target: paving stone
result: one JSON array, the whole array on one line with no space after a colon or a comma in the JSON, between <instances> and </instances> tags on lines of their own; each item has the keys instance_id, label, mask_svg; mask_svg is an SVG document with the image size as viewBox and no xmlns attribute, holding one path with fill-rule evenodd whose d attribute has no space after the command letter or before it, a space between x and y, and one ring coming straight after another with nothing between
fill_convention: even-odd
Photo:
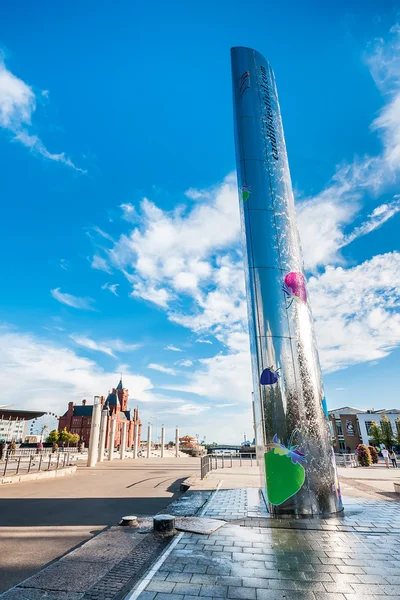
<instances>
[{"instance_id":1,"label":"paving stone","mask_svg":"<svg viewBox=\"0 0 400 600\"><path fill-rule=\"evenodd\" d=\"M316 600L346 600L346 599L345 595L339 593L315 592L315 596Z\"/></svg>"},{"instance_id":2,"label":"paving stone","mask_svg":"<svg viewBox=\"0 0 400 600\"><path fill-rule=\"evenodd\" d=\"M228 588L227 586L217 585L213 585L203 584L201 587L199 594L200 596L225 598L227 595Z\"/></svg>"},{"instance_id":3,"label":"paving stone","mask_svg":"<svg viewBox=\"0 0 400 600\"><path fill-rule=\"evenodd\" d=\"M344 583L324 582L323 585L326 591L330 593L353 593L354 591L350 583L342 582Z\"/></svg>"},{"instance_id":4,"label":"paving stone","mask_svg":"<svg viewBox=\"0 0 400 600\"><path fill-rule=\"evenodd\" d=\"M183 572L196 573L202 574L206 573L207 567L206 565L202 565L191 564L184 566Z\"/></svg>"},{"instance_id":5,"label":"paving stone","mask_svg":"<svg viewBox=\"0 0 400 600\"><path fill-rule=\"evenodd\" d=\"M206 574L191 574L191 579L190 581L194 584L204 584L213 585L216 583L217 575L213 575L208 573Z\"/></svg>"},{"instance_id":6,"label":"paving stone","mask_svg":"<svg viewBox=\"0 0 400 600\"><path fill-rule=\"evenodd\" d=\"M138 600L154 600L155 596L156 596L156 592L150 592L144 591L139 595Z\"/></svg>"},{"instance_id":7,"label":"paving stone","mask_svg":"<svg viewBox=\"0 0 400 600\"><path fill-rule=\"evenodd\" d=\"M244 587L257 588L262 588L266 589L269 588L269 579L267 579L256 577L245 577L242 579L243 585Z\"/></svg>"},{"instance_id":8,"label":"paving stone","mask_svg":"<svg viewBox=\"0 0 400 600\"><path fill-rule=\"evenodd\" d=\"M176 583L174 590L173 589L174 593L179 594L188 595L186 594L198 596L199 593L201 588L201 584L197 584L197 585L192 582L189 583Z\"/></svg>"},{"instance_id":9,"label":"paving stone","mask_svg":"<svg viewBox=\"0 0 400 600\"><path fill-rule=\"evenodd\" d=\"M166 581L169 581L177 583L183 583L188 582L192 579L192 574L188 573L177 573L171 572L173 573L168 573L168 575L166 575Z\"/></svg>"},{"instance_id":10,"label":"paving stone","mask_svg":"<svg viewBox=\"0 0 400 600\"><path fill-rule=\"evenodd\" d=\"M177 583L170 581L159 581L153 580L146 586L146 591L153 592L157 592L171 593Z\"/></svg>"},{"instance_id":11,"label":"paving stone","mask_svg":"<svg viewBox=\"0 0 400 600\"><path fill-rule=\"evenodd\" d=\"M246 600L256 600L256 589L253 587L242 587L230 586L228 590L228 598L232 598Z\"/></svg>"},{"instance_id":12,"label":"paving stone","mask_svg":"<svg viewBox=\"0 0 400 600\"><path fill-rule=\"evenodd\" d=\"M183 600L183 595L176 594L158 593L157 593L155 597L155 600Z\"/></svg>"}]
</instances>

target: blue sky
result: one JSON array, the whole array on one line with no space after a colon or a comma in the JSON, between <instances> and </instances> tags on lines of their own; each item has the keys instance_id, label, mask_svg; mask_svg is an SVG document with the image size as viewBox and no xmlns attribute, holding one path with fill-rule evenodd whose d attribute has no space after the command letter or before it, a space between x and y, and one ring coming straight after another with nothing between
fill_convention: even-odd
<instances>
[{"instance_id":1,"label":"blue sky","mask_svg":"<svg viewBox=\"0 0 400 600\"><path fill-rule=\"evenodd\" d=\"M400 32L397 3L338 2L329 7L317 2L205 2L195 5L182 2L42 2L39 7L19 0L6 3L0 26L0 139L2 226L0 365L8 403L62 413L68 401L107 393L122 372L134 406L139 405L143 421L164 422L171 430L178 423L185 432L228 442L251 436L251 387L236 189L229 50L234 44L254 47L269 59L276 74L305 259L329 408L348 405L366 408L396 407L400 334L400 259L398 239L400 202L397 197L400 162Z\"/></svg>"}]
</instances>

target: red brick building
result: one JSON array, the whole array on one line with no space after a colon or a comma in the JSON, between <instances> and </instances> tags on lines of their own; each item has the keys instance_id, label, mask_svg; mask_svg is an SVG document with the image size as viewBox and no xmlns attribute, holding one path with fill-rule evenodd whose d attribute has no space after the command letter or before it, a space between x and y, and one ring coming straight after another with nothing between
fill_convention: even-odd
<instances>
[{"instance_id":1,"label":"red brick building","mask_svg":"<svg viewBox=\"0 0 400 600\"><path fill-rule=\"evenodd\" d=\"M115 446L120 446L123 423L128 421L127 436L127 447L132 447L134 436L134 429L136 422L138 425L139 438L138 445L140 445L141 427L141 423L138 413L138 408L131 411L128 407L128 402L129 394L127 389L123 387L122 378L117 387L112 389L106 399L103 395L100 400L104 410L107 410L108 414L106 440L106 448L108 447L109 441L110 424L112 419L116 419L116 425ZM90 434L93 405L88 405L86 400L83 400L81 405L76 405L72 402L69 403L67 412L59 418L58 430L61 431L64 427L70 432L79 435L81 440L85 442L85 446L88 447L90 440Z\"/></svg>"}]
</instances>

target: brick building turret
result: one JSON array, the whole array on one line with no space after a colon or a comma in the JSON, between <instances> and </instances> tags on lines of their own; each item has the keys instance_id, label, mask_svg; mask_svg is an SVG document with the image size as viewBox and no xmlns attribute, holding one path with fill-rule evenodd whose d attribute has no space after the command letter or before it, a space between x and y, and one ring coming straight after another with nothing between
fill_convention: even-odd
<instances>
[{"instance_id":1,"label":"brick building turret","mask_svg":"<svg viewBox=\"0 0 400 600\"><path fill-rule=\"evenodd\" d=\"M123 386L122 377L116 388L113 388L106 398L102 395L101 402L104 408L108 410L108 415L106 439L106 446L108 448L111 419L116 419L117 423L116 425L115 446L120 446L121 440L123 423L128 421L127 436L127 448L132 446L134 437L134 426L138 423L139 441L140 446L141 424L137 409L130 410L128 407L129 391ZM83 400L81 405L76 405L72 402L69 402L67 412L59 418L58 430L61 431L65 427L68 431L79 435L81 440L85 442L86 448L89 445L92 413L93 409L93 405L88 405L86 400Z\"/></svg>"}]
</instances>

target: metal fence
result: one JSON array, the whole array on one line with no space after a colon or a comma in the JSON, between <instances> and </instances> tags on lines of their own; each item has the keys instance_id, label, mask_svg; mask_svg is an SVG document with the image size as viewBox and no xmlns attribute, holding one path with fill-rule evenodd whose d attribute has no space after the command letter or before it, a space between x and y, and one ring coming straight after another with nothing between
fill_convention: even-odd
<instances>
[{"instance_id":1,"label":"metal fence","mask_svg":"<svg viewBox=\"0 0 400 600\"><path fill-rule=\"evenodd\" d=\"M335 454L335 457L337 466L343 466L347 468L355 468L359 466L355 454Z\"/></svg>"},{"instance_id":2,"label":"metal fence","mask_svg":"<svg viewBox=\"0 0 400 600\"><path fill-rule=\"evenodd\" d=\"M52 445L51 446L42 448L44 449L35 448L31 448L17 447L15 452L15 456L19 456L21 455L26 456L44 454L52 453L53 451ZM59 446L57 452L63 452L70 453L78 451L78 448L65 446L66 447ZM10 450L7 451L10 452Z\"/></svg>"},{"instance_id":3,"label":"metal fence","mask_svg":"<svg viewBox=\"0 0 400 600\"><path fill-rule=\"evenodd\" d=\"M256 454L252 453L247 454L231 455L217 454L208 454L201 457L201 479L203 479L210 471L223 468L227 468L247 466L253 466L253 464L257 464Z\"/></svg>"},{"instance_id":4,"label":"metal fence","mask_svg":"<svg viewBox=\"0 0 400 600\"><path fill-rule=\"evenodd\" d=\"M73 459L73 455L67 452L57 453L47 453L43 452L38 455L14 455L10 454L5 458L4 463L0 463L0 475L3 476L9 475L9 476L34 472L54 470L68 466Z\"/></svg>"}]
</instances>

